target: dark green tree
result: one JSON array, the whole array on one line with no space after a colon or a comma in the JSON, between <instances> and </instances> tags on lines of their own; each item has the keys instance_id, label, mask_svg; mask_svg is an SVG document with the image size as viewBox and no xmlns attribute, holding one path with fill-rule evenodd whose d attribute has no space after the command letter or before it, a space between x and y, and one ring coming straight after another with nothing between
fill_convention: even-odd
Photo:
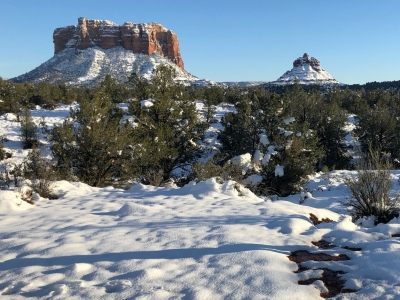
<instances>
[{"instance_id":1,"label":"dark green tree","mask_svg":"<svg viewBox=\"0 0 400 300\"><path fill-rule=\"evenodd\" d=\"M133 157L132 130L132 126L126 123L120 123L123 113L116 105L112 103L110 96L102 89L98 89L91 100L83 98L78 109L71 111L72 122L67 120L60 126L55 126L52 132L52 140L53 144L52 149L54 157L57 159L57 167L65 174L71 172L80 180L92 186L101 187L110 185L119 186L123 186L129 178L133 176L133 171L131 162Z\"/></svg>"},{"instance_id":2,"label":"dark green tree","mask_svg":"<svg viewBox=\"0 0 400 300\"><path fill-rule=\"evenodd\" d=\"M142 76L141 75L134 72L133 72L129 78L128 79L128 83L131 89L131 93L132 97L139 101L142 100L149 99L150 97L150 84L147 79L146 79Z\"/></svg>"},{"instance_id":3,"label":"dark green tree","mask_svg":"<svg viewBox=\"0 0 400 300\"><path fill-rule=\"evenodd\" d=\"M149 184L158 185L169 178L171 173L175 168L184 166L189 163L194 149L196 149L195 141L199 138L198 125L198 120L194 102L190 101L184 92L184 87L174 81L176 74L172 68L165 66L161 66L156 69L150 85L153 101L150 107L143 106L138 102L132 102L129 109L130 114L136 119L137 125L134 131L135 140L140 141L140 147L137 147L138 153L135 163L142 171L142 182Z\"/></svg>"},{"instance_id":4,"label":"dark green tree","mask_svg":"<svg viewBox=\"0 0 400 300\"><path fill-rule=\"evenodd\" d=\"M213 105L217 105L225 101L224 92L224 91L221 87L214 85L216 86L212 86L204 88L204 99L209 103Z\"/></svg>"},{"instance_id":5,"label":"dark green tree","mask_svg":"<svg viewBox=\"0 0 400 300\"><path fill-rule=\"evenodd\" d=\"M35 149L30 152L26 158L23 163L23 171L24 177L31 180L30 187L42 197L50 199L56 199L57 197L54 193L53 186L53 182L56 178L54 171L51 164L42 156L39 150Z\"/></svg>"},{"instance_id":6,"label":"dark green tree","mask_svg":"<svg viewBox=\"0 0 400 300\"><path fill-rule=\"evenodd\" d=\"M19 114L21 107L20 96L21 98L22 91L19 85L3 79L0 76L0 114L8 112L16 114L16 115L19 120Z\"/></svg>"},{"instance_id":7,"label":"dark green tree","mask_svg":"<svg viewBox=\"0 0 400 300\"><path fill-rule=\"evenodd\" d=\"M398 131L400 124L397 115L396 110L387 105L386 101L379 102L373 105L374 107L367 110L363 113L357 116L358 125L356 131L362 146L364 152L369 151L378 151L382 154L390 154L393 158L397 158L399 153L398 148L399 142Z\"/></svg>"},{"instance_id":8,"label":"dark green tree","mask_svg":"<svg viewBox=\"0 0 400 300\"><path fill-rule=\"evenodd\" d=\"M38 129L32 118L30 111L28 108L24 108L21 113L21 119L20 117L21 125L21 129L20 127L22 143L24 149L30 149L35 148L39 146Z\"/></svg>"},{"instance_id":9,"label":"dark green tree","mask_svg":"<svg viewBox=\"0 0 400 300\"><path fill-rule=\"evenodd\" d=\"M109 75L106 75L105 79L100 83L100 86L103 92L109 95L113 103L119 103L126 102L129 97L129 92L126 86L118 83L116 80Z\"/></svg>"},{"instance_id":10,"label":"dark green tree","mask_svg":"<svg viewBox=\"0 0 400 300\"><path fill-rule=\"evenodd\" d=\"M261 173L263 177L263 184L269 187L271 191L281 196L286 196L300 191L303 185L306 181L307 176L313 173L316 169L315 167L318 159L322 157L322 152L318 144L318 139L313 131L310 130L306 124L293 124L292 128L293 133L289 135L287 131L282 135L287 135L288 139L285 145L279 146L275 146L275 151L268 162L264 166Z\"/></svg>"},{"instance_id":11,"label":"dark green tree","mask_svg":"<svg viewBox=\"0 0 400 300\"><path fill-rule=\"evenodd\" d=\"M280 112L282 109L282 103L275 94L265 94L260 90L250 94L242 95L240 100L236 104L237 113L229 113L222 119L222 125L226 128L221 132L219 137L223 145L222 152L226 154L228 158L247 153L253 154L255 150L265 151L268 145L260 143L260 135L266 135L270 141L276 145L284 144L284 139L280 133L279 127L283 125L283 117Z\"/></svg>"}]
</instances>

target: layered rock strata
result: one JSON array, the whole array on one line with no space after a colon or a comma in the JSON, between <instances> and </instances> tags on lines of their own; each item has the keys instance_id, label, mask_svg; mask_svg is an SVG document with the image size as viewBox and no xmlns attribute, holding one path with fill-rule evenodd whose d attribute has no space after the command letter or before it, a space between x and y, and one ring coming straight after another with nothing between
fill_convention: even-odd
<instances>
[{"instance_id":1,"label":"layered rock strata","mask_svg":"<svg viewBox=\"0 0 400 300\"><path fill-rule=\"evenodd\" d=\"M142 23L138 24L127 22L120 26L110 21L98 20L91 20L84 18L78 18L78 25L74 25L55 29L53 34L54 48L55 55L67 48L73 48L83 50L96 46L105 49L109 49L120 46L135 53L139 53L149 55L155 53L167 58L184 70L184 64L180 52L178 38L174 32L157 23Z\"/></svg>"}]
</instances>

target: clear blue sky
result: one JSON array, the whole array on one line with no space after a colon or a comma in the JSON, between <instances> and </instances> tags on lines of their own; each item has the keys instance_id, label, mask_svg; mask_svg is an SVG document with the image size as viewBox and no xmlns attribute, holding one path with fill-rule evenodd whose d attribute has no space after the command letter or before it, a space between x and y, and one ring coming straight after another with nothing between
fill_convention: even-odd
<instances>
[{"instance_id":1,"label":"clear blue sky","mask_svg":"<svg viewBox=\"0 0 400 300\"><path fill-rule=\"evenodd\" d=\"M121 25L126 21L137 23L146 22L157 22L174 31L178 36L186 70L196 76L217 81L274 81L292 67L293 61L305 52L321 61L321 66L340 82L351 84L373 81L383 81L400 80L400 0L337 0L333 1L309 0L257 0L211 0L162 0L141 1L66 0L0 0L0 25L2 29L0 36L0 77L9 78L28 72L53 56L53 46L52 35L55 28L70 25L76 25L78 17L109 20Z\"/></svg>"}]
</instances>

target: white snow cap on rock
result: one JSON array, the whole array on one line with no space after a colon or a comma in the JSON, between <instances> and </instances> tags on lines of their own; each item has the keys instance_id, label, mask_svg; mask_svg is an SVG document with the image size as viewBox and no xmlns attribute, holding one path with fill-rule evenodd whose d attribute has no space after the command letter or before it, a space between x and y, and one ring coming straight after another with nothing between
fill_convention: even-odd
<instances>
[{"instance_id":1,"label":"white snow cap on rock","mask_svg":"<svg viewBox=\"0 0 400 300\"><path fill-rule=\"evenodd\" d=\"M275 81L270 83L279 85L294 84L296 80L298 84L339 84L339 82L320 66L320 61L313 57L311 57L306 53L301 57L300 57L293 62L293 68L289 71L285 72L282 76Z\"/></svg>"}]
</instances>

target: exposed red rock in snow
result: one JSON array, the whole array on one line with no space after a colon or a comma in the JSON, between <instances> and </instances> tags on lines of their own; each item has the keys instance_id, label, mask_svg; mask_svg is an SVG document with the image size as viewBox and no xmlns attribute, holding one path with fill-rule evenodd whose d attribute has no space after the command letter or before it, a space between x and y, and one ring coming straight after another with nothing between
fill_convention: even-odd
<instances>
[{"instance_id":1,"label":"exposed red rock in snow","mask_svg":"<svg viewBox=\"0 0 400 300\"><path fill-rule=\"evenodd\" d=\"M120 26L110 21L98 20L91 20L84 18L79 18L77 27L74 25L55 29L53 35L54 46L56 54L67 48L75 48L81 50L96 46L105 49L109 49L115 47L120 46L135 53L142 53L148 55L155 53L168 58L177 65L183 69L184 65L180 52L179 43L176 34L157 23L142 23L138 24L127 22Z\"/></svg>"}]
</instances>

